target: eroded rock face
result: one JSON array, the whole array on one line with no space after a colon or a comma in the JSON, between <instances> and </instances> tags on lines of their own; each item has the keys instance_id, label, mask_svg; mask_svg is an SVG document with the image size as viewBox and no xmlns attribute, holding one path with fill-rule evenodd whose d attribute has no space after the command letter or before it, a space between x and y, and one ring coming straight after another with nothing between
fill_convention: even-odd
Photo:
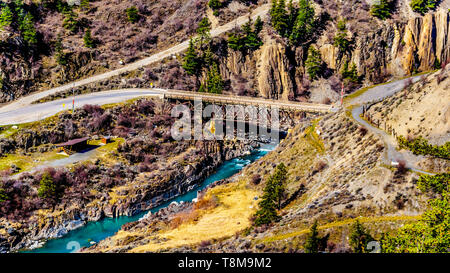
<instances>
[{"instance_id":1,"label":"eroded rock face","mask_svg":"<svg viewBox=\"0 0 450 273\"><path fill-rule=\"evenodd\" d=\"M258 88L261 95L266 98L287 100L294 88L294 84L290 76L289 67L290 62L287 57L286 47L283 45L272 40L263 46L261 50L261 55L258 61Z\"/></svg>"}]
</instances>

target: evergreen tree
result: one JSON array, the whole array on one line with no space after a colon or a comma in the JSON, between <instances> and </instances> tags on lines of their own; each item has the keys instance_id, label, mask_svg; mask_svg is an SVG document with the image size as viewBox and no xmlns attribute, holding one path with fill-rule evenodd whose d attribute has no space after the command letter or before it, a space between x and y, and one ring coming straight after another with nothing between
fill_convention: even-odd
<instances>
[{"instance_id":1,"label":"evergreen tree","mask_svg":"<svg viewBox=\"0 0 450 273\"><path fill-rule=\"evenodd\" d=\"M10 8L7 4L4 4L2 7L0 17L0 30L4 29L5 26L10 26L13 20L13 14Z\"/></svg>"},{"instance_id":2,"label":"evergreen tree","mask_svg":"<svg viewBox=\"0 0 450 273\"><path fill-rule=\"evenodd\" d=\"M353 62L349 71L349 63L350 62L346 61L343 68L342 73L341 73L343 78L355 83L359 82L359 77L357 71L356 65Z\"/></svg>"},{"instance_id":3,"label":"evergreen tree","mask_svg":"<svg viewBox=\"0 0 450 273\"><path fill-rule=\"evenodd\" d=\"M221 8L222 6L222 2L219 0L209 0L209 3L208 4L211 9L215 11Z\"/></svg>"},{"instance_id":4,"label":"evergreen tree","mask_svg":"<svg viewBox=\"0 0 450 273\"><path fill-rule=\"evenodd\" d=\"M287 16L285 0L279 0L277 3L277 0L273 0L272 3L272 9L270 10L272 25L277 32L281 34L280 35L284 36L287 32L287 26L288 28L287 20Z\"/></svg>"},{"instance_id":5,"label":"evergreen tree","mask_svg":"<svg viewBox=\"0 0 450 273\"><path fill-rule=\"evenodd\" d=\"M250 17L249 21L243 25L241 31L236 31L230 34L228 40L228 46L232 49L237 51L241 51L244 55L251 51L257 50L263 43L261 39L258 35L262 29L262 22L259 16L254 25Z\"/></svg>"},{"instance_id":6,"label":"evergreen tree","mask_svg":"<svg viewBox=\"0 0 450 273\"><path fill-rule=\"evenodd\" d=\"M0 188L0 203L7 201L9 199L7 195L5 190L1 187Z\"/></svg>"},{"instance_id":7,"label":"evergreen tree","mask_svg":"<svg viewBox=\"0 0 450 273\"><path fill-rule=\"evenodd\" d=\"M94 40L93 39L91 34L91 30L88 28L85 33L83 39L85 47L90 48L94 48L95 44Z\"/></svg>"},{"instance_id":8,"label":"evergreen tree","mask_svg":"<svg viewBox=\"0 0 450 273\"><path fill-rule=\"evenodd\" d=\"M273 175L273 185L274 199L277 205L278 205L278 209L281 209L281 202L285 194L285 187L287 180L287 171L286 166L282 163L280 163L277 167L274 174Z\"/></svg>"},{"instance_id":9,"label":"evergreen tree","mask_svg":"<svg viewBox=\"0 0 450 273\"><path fill-rule=\"evenodd\" d=\"M36 44L37 42L36 30L34 24L32 15L29 13L27 13L19 25L23 39L29 43L30 44Z\"/></svg>"},{"instance_id":10,"label":"evergreen tree","mask_svg":"<svg viewBox=\"0 0 450 273\"><path fill-rule=\"evenodd\" d=\"M311 79L313 80L317 78L321 70L322 66L322 62L321 57L319 51L312 46L310 46L308 52L308 56L306 61L305 64L307 72Z\"/></svg>"},{"instance_id":11,"label":"evergreen tree","mask_svg":"<svg viewBox=\"0 0 450 273\"><path fill-rule=\"evenodd\" d=\"M373 4L370 13L371 11L371 15L383 20L390 17L392 10L392 2L390 2L387 0L379 0L379 3L377 4Z\"/></svg>"},{"instance_id":12,"label":"evergreen tree","mask_svg":"<svg viewBox=\"0 0 450 273\"><path fill-rule=\"evenodd\" d=\"M290 33L294 27L296 19L298 15L298 9L296 8L295 7L292 0L290 0L288 6L288 16L287 23L289 31L289 36L290 34Z\"/></svg>"},{"instance_id":13,"label":"evergreen tree","mask_svg":"<svg viewBox=\"0 0 450 273\"><path fill-rule=\"evenodd\" d=\"M183 59L183 61L182 66L187 73L187 74L192 75L198 75L201 69L198 56L195 47L193 40L191 39L189 43L189 46Z\"/></svg>"},{"instance_id":14,"label":"evergreen tree","mask_svg":"<svg viewBox=\"0 0 450 273\"><path fill-rule=\"evenodd\" d=\"M320 250L321 238L319 237L318 226L317 220L316 220L310 229L310 233L308 235L304 245L304 249L306 253L318 253Z\"/></svg>"},{"instance_id":15,"label":"evergreen tree","mask_svg":"<svg viewBox=\"0 0 450 273\"><path fill-rule=\"evenodd\" d=\"M206 44L208 44L211 38L210 36L211 24L209 21L210 20L206 17L204 17L200 22L198 27L196 31L199 37L199 41L200 49L203 50L204 50L205 43Z\"/></svg>"},{"instance_id":16,"label":"evergreen tree","mask_svg":"<svg viewBox=\"0 0 450 273\"><path fill-rule=\"evenodd\" d=\"M431 9L432 10L436 8L439 2L439 0L412 0L410 3L411 8L416 12L417 12L423 15Z\"/></svg>"},{"instance_id":17,"label":"evergreen tree","mask_svg":"<svg viewBox=\"0 0 450 273\"><path fill-rule=\"evenodd\" d=\"M344 20L339 20L337 25L338 31L334 39L334 46L338 47L341 53L347 53L350 51L351 47L351 41L347 39L347 35L346 24Z\"/></svg>"},{"instance_id":18,"label":"evergreen tree","mask_svg":"<svg viewBox=\"0 0 450 273\"><path fill-rule=\"evenodd\" d=\"M83 10L88 10L90 7L90 1L88 0L81 0L80 4L80 8Z\"/></svg>"},{"instance_id":19,"label":"evergreen tree","mask_svg":"<svg viewBox=\"0 0 450 273\"><path fill-rule=\"evenodd\" d=\"M77 21L78 15L72 10L73 9L69 7L64 9L63 14L64 14L63 27L73 33L74 33L78 30L79 26L79 24L78 19Z\"/></svg>"},{"instance_id":20,"label":"evergreen tree","mask_svg":"<svg viewBox=\"0 0 450 273\"><path fill-rule=\"evenodd\" d=\"M262 200L259 205L259 209L255 215L255 224L259 226L265 224L269 224L279 219L277 212L277 208L280 209L282 199L285 193L285 184L287 180L287 171L285 165L282 163L277 166L277 167L273 175L270 176L267 181L264 189L264 193L262 197Z\"/></svg>"},{"instance_id":21,"label":"evergreen tree","mask_svg":"<svg viewBox=\"0 0 450 273\"><path fill-rule=\"evenodd\" d=\"M264 23L263 22L260 16L258 16L255 22L254 27L254 33L257 35L262 31Z\"/></svg>"},{"instance_id":22,"label":"evergreen tree","mask_svg":"<svg viewBox=\"0 0 450 273\"><path fill-rule=\"evenodd\" d=\"M310 37L314 30L315 18L315 11L313 7L308 0L300 0L299 3L298 15L297 16L290 37L291 42L294 44L303 44L307 43Z\"/></svg>"},{"instance_id":23,"label":"evergreen tree","mask_svg":"<svg viewBox=\"0 0 450 273\"><path fill-rule=\"evenodd\" d=\"M38 196L44 199L52 199L56 197L57 191L57 187L49 173L44 173L41 179L40 184L38 191Z\"/></svg>"},{"instance_id":24,"label":"evergreen tree","mask_svg":"<svg viewBox=\"0 0 450 273\"><path fill-rule=\"evenodd\" d=\"M67 64L67 60L66 55L63 50L62 39L61 34L58 34L57 39L55 43L56 61L58 64L63 66Z\"/></svg>"},{"instance_id":25,"label":"evergreen tree","mask_svg":"<svg viewBox=\"0 0 450 273\"><path fill-rule=\"evenodd\" d=\"M222 92L223 88L223 80L220 74L218 67L216 63L214 63L211 67L208 72L206 87L209 93L215 93L219 94Z\"/></svg>"},{"instance_id":26,"label":"evergreen tree","mask_svg":"<svg viewBox=\"0 0 450 273\"><path fill-rule=\"evenodd\" d=\"M369 242L374 241L374 238L366 231L364 227L359 221L360 220L356 220L351 229L351 232L349 241L350 245L355 253L366 253L367 249L367 245Z\"/></svg>"},{"instance_id":27,"label":"evergreen tree","mask_svg":"<svg viewBox=\"0 0 450 273\"><path fill-rule=\"evenodd\" d=\"M381 242L382 248L382 252L387 253L448 253L450 244L450 235L449 231L450 223L450 193L446 190L440 198L433 199L429 201L430 208L424 212L420 220L411 224L406 225L398 230L395 235L388 234L383 237Z\"/></svg>"}]
</instances>

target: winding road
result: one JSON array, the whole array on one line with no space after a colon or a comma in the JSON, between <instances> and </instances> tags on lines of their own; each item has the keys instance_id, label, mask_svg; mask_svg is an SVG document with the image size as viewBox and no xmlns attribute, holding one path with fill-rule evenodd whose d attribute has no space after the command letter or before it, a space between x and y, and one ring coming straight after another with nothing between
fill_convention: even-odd
<instances>
[{"instance_id":1,"label":"winding road","mask_svg":"<svg viewBox=\"0 0 450 273\"><path fill-rule=\"evenodd\" d=\"M16 101L6 105L0 109L2 112L6 112L19 109L21 107L25 107L34 102L53 94L70 90L82 86L104 80L144 67L183 52L189 47L189 39L181 43L146 58L140 60L136 62L125 65L121 68L70 83L54 88L45 91L37 92L21 98ZM246 23L250 16L254 21L259 15L263 20L272 6L269 4L265 4L255 9L249 14L243 15L228 23L213 29L210 32L211 37L216 37ZM298 0L294 0L296 3Z\"/></svg>"},{"instance_id":2,"label":"winding road","mask_svg":"<svg viewBox=\"0 0 450 273\"><path fill-rule=\"evenodd\" d=\"M353 99L346 103L346 106L353 106L352 111L352 116L358 123L377 135L383 140L387 148L385 156L385 164L390 165L394 162L398 162L402 161L406 162L406 167L411 170L422 174L435 175L420 169L417 163L425 158L422 156L417 156L407 150L403 150L399 151L396 149L397 145L397 140L392 136L380 129L373 126L361 117L363 110L363 106L369 104L382 100L404 89L406 81L412 79L413 83L419 81L422 76L415 76L413 77L404 79L381 85L372 88L368 90L361 95Z\"/></svg>"},{"instance_id":3,"label":"winding road","mask_svg":"<svg viewBox=\"0 0 450 273\"><path fill-rule=\"evenodd\" d=\"M184 100L188 100L201 99L209 102L227 104L253 105L261 107L277 107L280 109L284 109L313 112L334 112L338 110L331 105L285 101L280 101L268 99L227 95L214 94L164 89L155 88L151 89L123 89L106 91L86 94L48 102L37 104L30 104L24 105L16 103L14 108L10 107L0 108L0 125L9 125L25 123L41 120L56 114L59 112L72 109L73 98L75 102L75 108L80 108L87 104L102 105L120 102L139 97L151 97L168 98Z\"/></svg>"}]
</instances>

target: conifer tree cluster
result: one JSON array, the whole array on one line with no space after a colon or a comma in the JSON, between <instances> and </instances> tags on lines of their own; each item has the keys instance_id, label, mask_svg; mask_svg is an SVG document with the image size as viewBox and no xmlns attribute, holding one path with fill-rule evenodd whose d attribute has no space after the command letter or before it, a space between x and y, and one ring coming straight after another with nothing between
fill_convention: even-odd
<instances>
[{"instance_id":1,"label":"conifer tree cluster","mask_svg":"<svg viewBox=\"0 0 450 273\"><path fill-rule=\"evenodd\" d=\"M371 15L383 20L389 18L394 8L394 3L393 1L385 0L379 0L379 2L372 5L372 7L370 11Z\"/></svg>"},{"instance_id":2,"label":"conifer tree cluster","mask_svg":"<svg viewBox=\"0 0 450 273\"><path fill-rule=\"evenodd\" d=\"M309 235L308 233L305 243L303 247L306 253L317 253L325 250L329 236L328 234L322 237L319 234L318 227L318 223L316 219L310 229Z\"/></svg>"},{"instance_id":3,"label":"conifer tree cluster","mask_svg":"<svg viewBox=\"0 0 450 273\"><path fill-rule=\"evenodd\" d=\"M308 51L308 55L307 59L305 63L306 70L309 76L312 80L316 79L319 75L322 68L323 63L319 52L314 46L310 46Z\"/></svg>"},{"instance_id":4,"label":"conifer tree cluster","mask_svg":"<svg viewBox=\"0 0 450 273\"><path fill-rule=\"evenodd\" d=\"M334 38L334 46L338 47L340 52L345 54L350 52L351 50L351 45L352 41L348 39L347 38L347 33L346 24L345 20L339 20L337 26L338 31L335 37Z\"/></svg>"},{"instance_id":5,"label":"conifer tree cluster","mask_svg":"<svg viewBox=\"0 0 450 273\"><path fill-rule=\"evenodd\" d=\"M279 220L280 216L278 216L277 210L281 209L281 203L284 197L285 193L285 186L287 182L287 170L284 164L282 163L277 166L277 167L273 175L269 177L266 183L262 200L259 204L259 209L256 213L255 223L258 227L265 224L269 224L275 221Z\"/></svg>"},{"instance_id":6,"label":"conifer tree cluster","mask_svg":"<svg viewBox=\"0 0 450 273\"><path fill-rule=\"evenodd\" d=\"M252 51L259 49L263 43L259 35L263 27L263 23L260 17L258 17L253 25L251 17L246 24L244 24L241 30L233 32L234 33L229 34L228 41L228 46L232 49L237 51L241 51L244 55Z\"/></svg>"},{"instance_id":7,"label":"conifer tree cluster","mask_svg":"<svg viewBox=\"0 0 450 273\"><path fill-rule=\"evenodd\" d=\"M369 242L374 241L374 239L371 235L360 222L359 220L356 220L352 227L351 226L351 231L349 239L350 246L352 247L354 253L365 253L368 251L367 246Z\"/></svg>"},{"instance_id":8,"label":"conifer tree cluster","mask_svg":"<svg viewBox=\"0 0 450 273\"><path fill-rule=\"evenodd\" d=\"M211 50L211 34L210 36L211 24L206 16L204 17L199 24L197 31L197 35L196 39L190 39L189 46L183 58L182 66L188 75L195 76L196 78L198 90L200 92L221 93L224 87L224 83L220 73L219 67L213 59L213 54ZM205 82L200 83L199 80L203 70L206 74Z\"/></svg>"},{"instance_id":9,"label":"conifer tree cluster","mask_svg":"<svg viewBox=\"0 0 450 273\"><path fill-rule=\"evenodd\" d=\"M4 29L5 27L10 26L19 30L22 37L29 45L34 45L38 42L37 39L37 33L36 29L34 25L34 19L32 15L29 11L26 11L22 0L17 0L11 3L0 3L0 30Z\"/></svg>"},{"instance_id":10,"label":"conifer tree cluster","mask_svg":"<svg viewBox=\"0 0 450 273\"><path fill-rule=\"evenodd\" d=\"M292 44L297 45L306 44L310 41L316 27L315 10L309 0L299 0L298 7L295 7L292 0L289 3L286 10L286 0L272 0L272 6L270 12L271 21L274 28L280 35L289 39Z\"/></svg>"}]
</instances>

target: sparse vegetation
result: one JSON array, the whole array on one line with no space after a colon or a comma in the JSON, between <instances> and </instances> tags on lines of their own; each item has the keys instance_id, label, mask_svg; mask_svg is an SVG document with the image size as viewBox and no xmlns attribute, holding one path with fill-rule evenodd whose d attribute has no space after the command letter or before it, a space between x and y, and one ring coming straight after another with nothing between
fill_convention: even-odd
<instances>
[{"instance_id":1,"label":"sparse vegetation","mask_svg":"<svg viewBox=\"0 0 450 273\"><path fill-rule=\"evenodd\" d=\"M244 55L248 53L258 49L263 43L259 35L259 34L262 29L263 23L259 16L254 24L250 18L247 23L243 25L242 29L238 31L236 30L229 35L228 40L228 46L232 49L237 51L241 51Z\"/></svg>"},{"instance_id":2,"label":"sparse vegetation","mask_svg":"<svg viewBox=\"0 0 450 273\"><path fill-rule=\"evenodd\" d=\"M393 10L394 2L395 1L385 0L380 0L379 3L377 3L373 4L370 12L372 16L374 16L382 20L384 20L390 17Z\"/></svg>"},{"instance_id":3,"label":"sparse vegetation","mask_svg":"<svg viewBox=\"0 0 450 273\"><path fill-rule=\"evenodd\" d=\"M363 225L358 221L360 220L356 220L354 224L353 224L351 228L351 232L349 240L350 245L355 253L366 253L367 251L367 246L369 242L374 241L374 239L369 232L367 232Z\"/></svg>"},{"instance_id":4,"label":"sparse vegetation","mask_svg":"<svg viewBox=\"0 0 450 273\"><path fill-rule=\"evenodd\" d=\"M259 205L260 209L256 213L255 225L260 226L265 224L269 224L280 219L277 213L277 208L280 209L282 199L285 193L285 186L287 178L287 171L285 165L282 163L277 166L277 167L274 173L266 182L263 195L262 200Z\"/></svg>"}]
</instances>

